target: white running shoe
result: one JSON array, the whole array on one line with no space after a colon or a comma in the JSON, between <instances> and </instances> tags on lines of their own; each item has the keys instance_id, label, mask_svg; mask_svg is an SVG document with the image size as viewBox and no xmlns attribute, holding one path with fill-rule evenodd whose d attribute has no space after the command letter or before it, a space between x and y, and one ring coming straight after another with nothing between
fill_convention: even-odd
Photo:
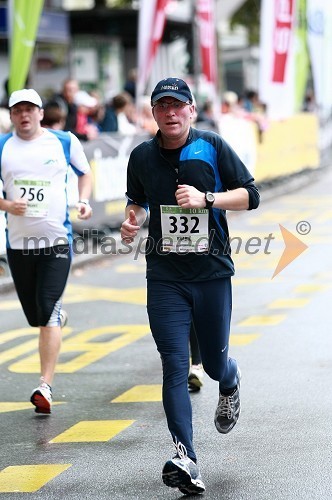
<instances>
[{"instance_id":1,"label":"white running shoe","mask_svg":"<svg viewBox=\"0 0 332 500\"><path fill-rule=\"evenodd\" d=\"M191 460L187 455L186 447L180 443L176 443L177 455L172 459L167 461L163 468L162 475L162 479L165 485L174 488L178 488L181 493L188 495L194 495L203 493L205 490L205 486L202 480L198 467L193 460Z\"/></svg>"},{"instance_id":2,"label":"white running shoe","mask_svg":"<svg viewBox=\"0 0 332 500\"><path fill-rule=\"evenodd\" d=\"M52 396L52 390L50 386L46 382L42 382L39 387L36 388L32 393L30 400L32 404L36 407L35 410L36 413L51 414Z\"/></svg>"},{"instance_id":3,"label":"white running shoe","mask_svg":"<svg viewBox=\"0 0 332 500\"><path fill-rule=\"evenodd\" d=\"M191 365L188 377L188 388L190 392L198 392L203 385L203 382L204 372L202 364L199 364L195 365Z\"/></svg>"}]
</instances>

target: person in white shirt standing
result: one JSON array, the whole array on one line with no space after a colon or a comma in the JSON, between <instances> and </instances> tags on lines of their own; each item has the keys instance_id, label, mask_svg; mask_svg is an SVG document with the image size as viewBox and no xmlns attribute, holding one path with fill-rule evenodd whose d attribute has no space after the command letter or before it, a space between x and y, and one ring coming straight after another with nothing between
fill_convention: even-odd
<instances>
[{"instance_id":1,"label":"person in white shirt standing","mask_svg":"<svg viewBox=\"0 0 332 500\"><path fill-rule=\"evenodd\" d=\"M51 414L52 396L52 384L61 344L61 329L66 320L66 315L62 308L62 297L68 278L71 261L72 228L69 216L67 194L67 181L68 169L72 168L78 176L79 201L77 205L78 217L85 220L91 217L92 211L89 202L92 186L92 176L89 164L79 140L72 133L42 128L43 110L42 100L34 89L23 89L12 92L9 101L10 116L15 131L0 137L0 177L3 187L3 198L0 198L0 209L6 213L6 248L8 262L19 299L26 317L31 326L40 328L39 347L41 370L40 385L33 391L30 399L37 413Z\"/></svg>"}]
</instances>

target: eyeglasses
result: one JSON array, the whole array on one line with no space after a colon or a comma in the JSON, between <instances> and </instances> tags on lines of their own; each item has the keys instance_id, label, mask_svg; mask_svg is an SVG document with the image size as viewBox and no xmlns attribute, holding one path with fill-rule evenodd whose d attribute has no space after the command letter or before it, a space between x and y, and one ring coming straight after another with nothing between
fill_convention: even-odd
<instances>
[{"instance_id":1,"label":"eyeglasses","mask_svg":"<svg viewBox=\"0 0 332 500\"><path fill-rule=\"evenodd\" d=\"M171 108L175 110L180 110L184 108L186 106L191 104L188 102L184 102L176 100L177 101L167 102L157 102L157 103L153 105L153 108L159 111L166 111L170 109Z\"/></svg>"}]
</instances>

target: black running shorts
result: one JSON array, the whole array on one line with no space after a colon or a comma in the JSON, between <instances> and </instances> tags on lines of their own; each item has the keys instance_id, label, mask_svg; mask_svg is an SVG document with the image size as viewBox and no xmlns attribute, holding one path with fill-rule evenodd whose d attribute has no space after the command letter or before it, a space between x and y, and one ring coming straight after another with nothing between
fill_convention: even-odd
<instances>
[{"instance_id":1,"label":"black running shorts","mask_svg":"<svg viewBox=\"0 0 332 500\"><path fill-rule=\"evenodd\" d=\"M27 319L30 325L35 327L47 325L54 309L64 291L68 277L71 261L71 250L69 245L60 245L52 247L29 250L23 250L7 249L7 254L8 262L16 289L18 296Z\"/></svg>"}]
</instances>

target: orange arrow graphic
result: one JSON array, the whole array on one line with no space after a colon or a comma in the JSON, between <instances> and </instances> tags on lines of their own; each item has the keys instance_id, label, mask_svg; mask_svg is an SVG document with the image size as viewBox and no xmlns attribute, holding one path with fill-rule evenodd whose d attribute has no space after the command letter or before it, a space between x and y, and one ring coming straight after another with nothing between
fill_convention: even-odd
<instances>
[{"instance_id":1,"label":"orange arrow graphic","mask_svg":"<svg viewBox=\"0 0 332 500\"><path fill-rule=\"evenodd\" d=\"M305 244L280 224L279 225L285 245L285 248L281 256L277 266L271 279L272 279L284 269L288 265L303 252L309 247Z\"/></svg>"}]
</instances>

